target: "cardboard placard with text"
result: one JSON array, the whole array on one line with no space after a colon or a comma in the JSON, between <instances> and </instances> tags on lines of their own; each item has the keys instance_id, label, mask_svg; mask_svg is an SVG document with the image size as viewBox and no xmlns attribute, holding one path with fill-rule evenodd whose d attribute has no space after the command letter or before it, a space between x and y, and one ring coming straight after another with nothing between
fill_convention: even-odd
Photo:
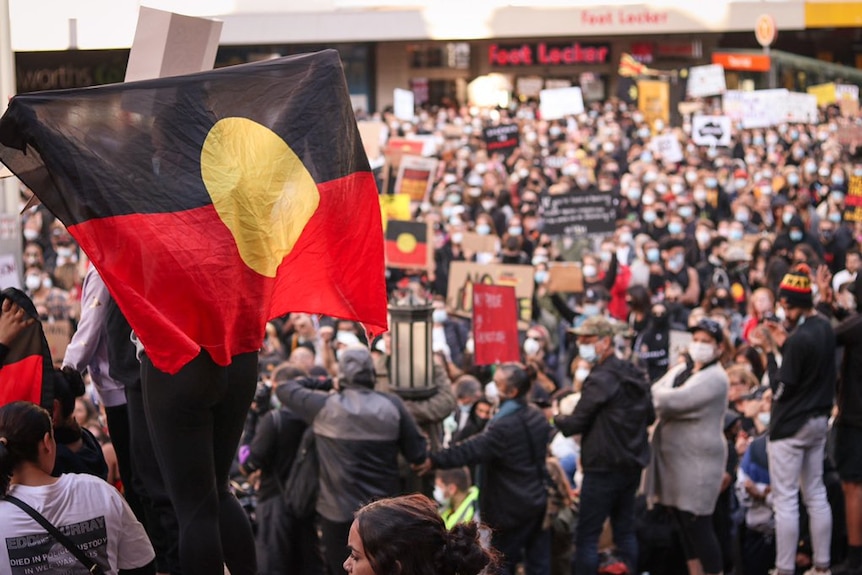
<instances>
[{"instance_id":1,"label":"cardboard placard with text","mask_svg":"<svg viewBox=\"0 0 862 575\"><path fill-rule=\"evenodd\" d=\"M584 290L582 267L578 264L570 262L550 262L548 268L548 274L547 289L549 293L582 293Z\"/></svg>"},{"instance_id":2,"label":"cardboard placard with text","mask_svg":"<svg viewBox=\"0 0 862 575\"><path fill-rule=\"evenodd\" d=\"M67 319L63 320L50 320L42 321L42 326L55 367L60 367L65 356L65 352L71 340L72 334L72 326L70 320Z\"/></svg>"},{"instance_id":3,"label":"cardboard placard with text","mask_svg":"<svg viewBox=\"0 0 862 575\"><path fill-rule=\"evenodd\" d=\"M499 239L498 236L491 234L482 235L475 232L463 232L462 247L465 251L476 253L492 253L496 254Z\"/></svg>"},{"instance_id":4,"label":"cardboard placard with text","mask_svg":"<svg viewBox=\"0 0 862 575\"><path fill-rule=\"evenodd\" d=\"M407 194L413 202L422 202L426 200L434 181L438 160L434 158L426 158L419 156L403 156L401 160L395 185L395 191L399 194Z\"/></svg>"},{"instance_id":5,"label":"cardboard placard with text","mask_svg":"<svg viewBox=\"0 0 862 575\"><path fill-rule=\"evenodd\" d=\"M517 307L514 287L508 286L501 286L478 284L474 286L472 299L473 303L472 320L474 347L474 365L491 365L499 363L516 362L520 360L517 326Z\"/></svg>"},{"instance_id":6,"label":"cardboard placard with text","mask_svg":"<svg viewBox=\"0 0 862 575\"><path fill-rule=\"evenodd\" d=\"M483 264L463 261L455 261L450 264L447 303L447 309L456 316L467 317L472 316L473 300L473 287L478 284L507 286L514 287L518 311L519 329L527 329L532 317L532 299L534 288L534 270L532 265Z\"/></svg>"}]
</instances>

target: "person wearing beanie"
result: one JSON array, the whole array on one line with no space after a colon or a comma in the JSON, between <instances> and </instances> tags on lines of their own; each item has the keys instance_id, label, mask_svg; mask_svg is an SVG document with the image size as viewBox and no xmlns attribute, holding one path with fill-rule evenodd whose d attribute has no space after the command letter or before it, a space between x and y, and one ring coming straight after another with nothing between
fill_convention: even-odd
<instances>
[{"instance_id":1,"label":"person wearing beanie","mask_svg":"<svg viewBox=\"0 0 862 575\"><path fill-rule=\"evenodd\" d=\"M321 539L324 549L324 561L330 574L343 573L342 564L345 559L344 547L356 510L369 501L399 495L398 452L409 462L416 464L425 461L427 444L416 423L398 396L374 391L376 377L373 359L369 350L361 344L352 344L338 351L338 365L337 394L310 390L294 379L281 384L276 390L277 398L294 413L313 428L320 465L320 489L315 511L320 517Z\"/></svg>"},{"instance_id":2,"label":"person wearing beanie","mask_svg":"<svg viewBox=\"0 0 862 575\"><path fill-rule=\"evenodd\" d=\"M814 565L805 575L830 574L830 550L832 526L832 514L823 480L823 461L828 428L828 418L834 402L837 373L834 359L836 339L829 320L814 310L810 270L807 265L801 264L791 269L780 282L776 315L784 321L765 323L776 348L766 349L770 365L769 376L773 399L768 445L768 457L776 520L776 575L792 575L794 571L799 532L799 493L802 489L809 520ZM780 366L776 368L775 355L779 350L783 359Z\"/></svg>"}]
</instances>

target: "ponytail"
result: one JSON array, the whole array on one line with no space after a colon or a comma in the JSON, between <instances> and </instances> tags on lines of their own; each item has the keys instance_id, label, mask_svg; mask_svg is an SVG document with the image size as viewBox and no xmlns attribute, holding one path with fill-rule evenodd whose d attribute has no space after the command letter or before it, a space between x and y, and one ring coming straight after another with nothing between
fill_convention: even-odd
<instances>
[{"instance_id":1,"label":"ponytail","mask_svg":"<svg viewBox=\"0 0 862 575\"><path fill-rule=\"evenodd\" d=\"M52 425L51 418L46 410L30 402L18 401L0 407L0 496L4 496L8 490L13 472L23 462L37 462L39 456L38 445L46 433L52 433Z\"/></svg>"}]
</instances>

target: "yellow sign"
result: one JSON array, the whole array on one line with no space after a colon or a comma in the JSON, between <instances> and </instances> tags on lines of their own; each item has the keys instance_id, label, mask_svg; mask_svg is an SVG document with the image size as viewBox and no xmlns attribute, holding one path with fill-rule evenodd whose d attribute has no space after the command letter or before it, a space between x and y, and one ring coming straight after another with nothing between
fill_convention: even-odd
<instances>
[{"instance_id":1,"label":"yellow sign","mask_svg":"<svg viewBox=\"0 0 862 575\"><path fill-rule=\"evenodd\" d=\"M849 181L848 191L845 200L844 212L843 217L844 221L858 222L862 221L862 177L852 175Z\"/></svg>"},{"instance_id":2,"label":"yellow sign","mask_svg":"<svg viewBox=\"0 0 862 575\"><path fill-rule=\"evenodd\" d=\"M410 197L408 194L393 194L391 195L385 194L379 196L380 201L381 213L384 231L385 231L388 220L411 220Z\"/></svg>"},{"instance_id":3,"label":"yellow sign","mask_svg":"<svg viewBox=\"0 0 862 575\"><path fill-rule=\"evenodd\" d=\"M807 89L807 93L814 95L817 99L817 105L820 107L835 103L837 99L836 92L836 86L834 82L810 86Z\"/></svg>"},{"instance_id":4,"label":"yellow sign","mask_svg":"<svg viewBox=\"0 0 862 575\"><path fill-rule=\"evenodd\" d=\"M669 86L666 81L646 80L637 81L638 95L638 108L643 114L646 122L653 129L656 120L662 120L666 126L669 122L670 114L670 103Z\"/></svg>"},{"instance_id":5,"label":"yellow sign","mask_svg":"<svg viewBox=\"0 0 862 575\"><path fill-rule=\"evenodd\" d=\"M858 2L813 2L809 0L805 4L805 28L862 27L862 3Z\"/></svg>"}]
</instances>

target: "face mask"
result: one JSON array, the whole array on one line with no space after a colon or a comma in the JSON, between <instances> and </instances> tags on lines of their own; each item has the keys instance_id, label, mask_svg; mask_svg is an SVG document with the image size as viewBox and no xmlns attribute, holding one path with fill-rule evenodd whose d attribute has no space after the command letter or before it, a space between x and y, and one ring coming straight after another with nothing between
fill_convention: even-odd
<instances>
[{"instance_id":1,"label":"face mask","mask_svg":"<svg viewBox=\"0 0 862 575\"><path fill-rule=\"evenodd\" d=\"M746 211L739 211L736 215L736 220L739 222L743 223L747 223L749 220L750 216L748 212Z\"/></svg>"},{"instance_id":2,"label":"face mask","mask_svg":"<svg viewBox=\"0 0 862 575\"><path fill-rule=\"evenodd\" d=\"M854 171L854 176L858 177L862 177L862 168L855 168Z\"/></svg>"},{"instance_id":3,"label":"face mask","mask_svg":"<svg viewBox=\"0 0 862 575\"><path fill-rule=\"evenodd\" d=\"M684 190L685 189L683 185L678 183L674 183L671 187L671 191L672 191L674 195L680 195Z\"/></svg>"},{"instance_id":4,"label":"face mask","mask_svg":"<svg viewBox=\"0 0 862 575\"><path fill-rule=\"evenodd\" d=\"M757 414L757 418L760 423L765 426L768 427L770 423L771 419L771 414L768 412L762 412Z\"/></svg>"},{"instance_id":5,"label":"face mask","mask_svg":"<svg viewBox=\"0 0 862 575\"><path fill-rule=\"evenodd\" d=\"M803 238L803 232L798 230L794 230L789 233L789 235L790 239L794 242L798 242L802 240Z\"/></svg>"},{"instance_id":6,"label":"face mask","mask_svg":"<svg viewBox=\"0 0 862 575\"><path fill-rule=\"evenodd\" d=\"M591 317L599 315L600 311L598 305L594 304L584 304L582 309L583 315L587 317Z\"/></svg>"},{"instance_id":7,"label":"face mask","mask_svg":"<svg viewBox=\"0 0 862 575\"><path fill-rule=\"evenodd\" d=\"M633 201L640 199L641 195L641 190L638 188L629 188L626 193L627 198Z\"/></svg>"},{"instance_id":8,"label":"face mask","mask_svg":"<svg viewBox=\"0 0 862 575\"><path fill-rule=\"evenodd\" d=\"M463 239L463 235L461 232L457 232L452 234L451 239L452 243L459 245L462 243Z\"/></svg>"},{"instance_id":9,"label":"face mask","mask_svg":"<svg viewBox=\"0 0 862 575\"><path fill-rule=\"evenodd\" d=\"M830 192L830 199L835 203L841 203L844 199L844 193L839 191L834 191Z\"/></svg>"},{"instance_id":10,"label":"face mask","mask_svg":"<svg viewBox=\"0 0 862 575\"><path fill-rule=\"evenodd\" d=\"M458 194L449 194L446 199L449 203L454 204L460 204L461 200L461 196Z\"/></svg>"},{"instance_id":11,"label":"face mask","mask_svg":"<svg viewBox=\"0 0 862 575\"><path fill-rule=\"evenodd\" d=\"M523 230L524 229L520 226L512 226L508 228L508 233L513 236L518 236L522 234Z\"/></svg>"},{"instance_id":12,"label":"face mask","mask_svg":"<svg viewBox=\"0 0 862 575\"><path fill-rule=\"evenodd\" d=\"M806 173L811 174L815 173L817 170L816 165L813 163L807 163L804 167ZM828 175L828 170L826 170L826 175Z\"/></svg>"},{"instance_id":13,"label":"face mask","mask_svg":"<svg viewBox=\"0 0 862 575\"><path fill-rule=\"evenodd\" d=\"M742 230L735 229L731 229L728 234L728 239L732 241L739 241L743 239L744 235Z\"/></svg>"},{"instance_id":14,"label":"face mask","mask_svg":"<svg viewBox=\"0 0 862 575\"><path fill-rule=\"evenodd\" d=\"M492 200L481 201L482 209L483 207L484 211L488 212L492 211L495 206L496 203Z\"/></svg>"},{"instance_id":15,"label":"face mask","mask_svg":"<svg viewBox=\"0 0 862 575\"><path fill-rule=\"evenodd\" d=\"M444 494L444 490L439 486L435 486L433 495L436 502L442 507L446 507L450 504L451 498L446 497Z\"/></svg>"},{"instance_id":16,"label":"face mask","mask_svg":"<svg viewBox=\"0 0 862 575\"><path fill-rule=\"evenodd\" d=\"M684 227L678 222L672 222L668 224L668 230L670 234L674 235L682 233Z\"/></svg>"},{"instance_id":17,"label":"face mask","mask_svg":"<svg viewBox=\"0 0 862 575\"><path fill-rule=\"evenodd\" d=\"M694 183L697 179L698 177L696 172L694 172L688 171L690 172L686 172L685 177L686 181L690 184Z\"/></svg>"},{"instance_id":18,"label":"face mask","mask_svg":"<svg viewBox=\"0 0 862 575\"><path fill-rule=\"evenodd\" d=\"M633 240L633 237L631 233L625 232L627 233L622 233L620 236L619 241L624 244L631 244Z\"/></svg>"},{"instance_id":19,"label":"face mask","mask_svg":"<svg viewBox=\"0 0 862 575\"><path fill-rule=\"evenodd\" d=\"M447 173L446 173L443 178L444 183L448 185L456 182L457 178L455 174Z\"/></svg>"},{"instance_id":20,"label":"face mask","mask_svg":"<svg viewBox=\"0 0 862 575\"><path fill-rule=\"evenodd\" d=\"M794 186L798 185L799 181L799 176L795 173L792 173L788 174L787 179L788 183L792 186Z\"/></svg>"},{"instance_id":21,"label":"face mask","mask_svg":"<svg viewBox=\"0 0 862 575\"><path fill-rule=\"evenodd\" d=\"M490 225L486 224L480 224L476 226L476 232L480 235L488 235L492 232L491 231Z\"/></svg>"},{"instance_id":22,"label":"face mask","mask_svg":"<svg viewBox=\"0 0 862 575\"><path fill-rule=\"evenodd\" d=\"M602 262L610 262L612 258L612 255L608 252L603 252L600 254L600 258ZM619 258L617 259L621 259L623 258Z\"/></svg>"},{"instance_id":23,"label":"face mask","mask_svg":"<svg viewBox=\"0 0 862 575\"><path fill-rule=\"evenodd\" d=\"M42 284L41 276L33 274L29 274L25 280L25 284L28 290L32 292L38 290Z\"/></svg>"},{"instance_id":24,"label":"face mask","mask_svg":"<svg viewBox=\"0 0 862 575\"><path fill-rule=\"evenodd\" d=\"M591 364L594 364L597 358L596 350L594 344L580 344L578 347L578 352L580 357L584 360Z\"/></svg>"},{"instance_id":25,"label":"face mask","mask_svg":"<svg viewBox=\"0 0 862 575\"><path fill-rule=\"evenodd\" d=\"M584 276L585 276L589 278L593 277L596 275L597 271L596 267L593 265L587 264L589 265L584 265L582 269Z\"/></svg>"},{"instance_id":26,"label":"face mask","mask_svg":"<svg viewBox=\"0 0 862 575\"><path fill-rule=\"evenodd\" d=\"M829 172L828 168L822 168L818 170L818 174L820 177L824 177L824 178L829 176Z\"/></svg>"},{"instance_id":27,"label":"face mask","mask_svg":"<svg viewBox=\"0 0 862 575\"><path fill-rule=\"evenodd\" d=\"M775 311L775 315L778 320L782 322L786 321L786 312L782 305L777 305Z\"/></svg>"},{"instance_id":28,"label":"face mask","mask_svg":"<svg viewBox=\"0 0 862 575\"><path fill-rule=\"evenodd\" d=\"M468 189L468 195L473 198L477 198L481 196L482 192L481 188L477 187L472 187Z\"/></svg>"},{"instance_id":29,"label":"face mask","mask_svg":"<svg viewBox=\"0 0 862 575\"><path fill-rule=\"evenodd\" d=\"M785 225L788 225L792 219L793 218L793 214L789 212L785 212L782 216L782 220Z\"/></svg>"},{"instance_id":30,"label":"face mask","mask_svg":"<svg viewBox=\"0 0 862 575\"><path fill-rule=\"evenodd\" d=\"M713 189L717 187L717 179L713 177L705 179L705 185L709 188Z\"/></svg>"},{"instance_id":31,"label":"face mask","mask_svg":"<svg viewBox=\"0 0 862 575\"><path fill-rule=\"evenodd\" d=\"M694 191L693 196L694 200L699 203L704 203L707 199L707 191L700 189Z\"/></svg>"},{"instance_id":32,"label":"face mask","mask_svg":"<svg viewBox=\"0 0 862 575\"><path fill-rule=\"evenodd\" d=\"M73 252L72 248L66 247L58 247L57 250L57 256L61 258L65 258L66 259L72 256Z\"/></svg>"},{"instance_id":33,"label":"face mask","mask_svg":"<svg viewBox=\"0 0 862 575\"><path fill-rule=\"evenodd\" d=\"M36 240L39 236L39 232L38 230L28 229L24 229L23 234L26 240L31 241Z\"/></svg>"},{"instance_id":34,"label":"face mask","mask_svg":"<svg viewBox=\"0 0 862 575\"><path fill-rule=\"evenodd\" d=\"M764 138L761 136L755 136L752 140L752 144L756 146L762 146L764 143Z\"/></svg>"},{"instance_id":35,"label":"face mask","mask_svg":"<svg viewBox=\"0 0 862 575\"><path fill-rule=\"evenodd\" d=\"M647 261L651 263L655 263L659 261L660 256L660 252L658 248L651 248L646 250L646 257Z\"/></svg>"},{"instance_id":36,"label":"face mask","mask_svg":"<svg viewBox=\"0 0 862 575\"><path fill-rule=\"evenodd\" d=\"M710 233L706 232L697 232L695 237L699 245L705 247L711 241L711 237Z\"/></svg>"},{"instance_id":37,"label":"face mask","mask_svg":"<svg viewBox=\"0 0 862 575\"><path fill-rule=\"evenodd\" d=\"M658 193L662 195L663 195L668 191L667 184L663 184L659 183L661 184L657 184L655 188Z\"/></svg>"},{"instance_id":38,"label":"face mask","mask_svg":"<svg viewBox=\"0 0 862 575\"><path fill-rule=\"evenodd\" d=\"M524 353L529 356L535 355L539 352L541 348L541 344L535 339L531 338L527 338L524 342L523 347Z\"/></svg>"},{"instance_id":39,"label":"face mask","mask_svg":"<svg viewBox=\"0 0 862 575\"><path fill-rule=\"evenodd\" d=\"M747 180L745 179L740 178L734 180L734 185L736 190L740 190L744 188L747 184Z\"/></svg>"},{"instance_id":40,"label":"face mask","mask_svg":"<svg viewBox=\"0 0 862 575\"><path fill-rule=\"evenodd\" d=\"M645 206L649 206L654 204L655 202L655 197L651 195L648 195L643 197L643 203Z\"/></svg>"},{"instance_id":41,"label":"face mask","mask_svg":"<svg viewBox=\"0 0 862 575\"><path fill-rule=\"evenodd\" d=\"M684 206L680 206L678 210L679 215L685 219L690 219L693 215L694 210L690 205L686 205Z\"/></svg>"},{"instance_id":42,"label":"face mask","mask_svg":"<svg viewBox=\"0 0 862 575\"><path fill-rule=\"evenodd\" d=\"M548 272L544 270L539 270L534 273L534 281L538 284L542 284L546 283L548 276Z\"/></svg>"},{"instance_id":43,"label":"face mask","mask_svg":"<svg viewBox=\"0 0 862 575\"><path fill-rule=\"evenodd\" d=\"M640 158L642 162L648 163L652 162L653 158L652 154L648 152L645 152L641 154Z\"/></svg>"},{"instance_id":44,"label":"face mask","mask_svg":"<svg viewBox=\"0 0 862 575\"><path fill-rule=\"evenodd\" d=\"M587 368L577 368L574 374L574 379L581 382L585 381L591 370Z\"/></svg>"},{"instance_id":45,"label":"face mask","mask_svg":"<svg viewBox=\"0 0 862 575\"><path fill-rule=\"evenodd\" d=\"M657 173L653 172L648 172L644 174L643 178L644 182L649 183L654 182L657 178Z\"/></svg>"},{"instance_id":46,"label":"face mask","mask_svg":"<svg viewBox=\"0 0 862 575\"><path fill-rule=\"evenodd\" d=\"M577 177L576 181L579 187L584 188L588 187L590 182L588 178L584 177Z\"/></svg>"},{"instance_id":47,"label":"face mask","mask_svg":"<svg viewBox=\"0 0 862 575\"><path fill-rule=\"evenodd\" d=\"M711 344L702 342L696 342L692 341L689 345L688 351L691 358L695 363L705 364L714 358L715 354L715 346Z\"/></svg>"},{"instance_id":48,"label":"face mask","mask_svg":"<svg viewBox=\"0 0 862 575\"><path fill-rule=\"evenodd\" d=\"M681 255L676 255L669 259L668 264L669 268L673 270L678 271L682 269L684 265L684 255L680 254Z\"/></svg>"},{"instance_id":49,"label":"face mask","mask_svg":"<svg viewBox=\"0 0 862 575\"><path fill-rule=\"evenodd\" d=\"M441 211L441 215L446 219L448 219L452 217L453 213L452 207L450 206L444 206Z\"/></svg>"},{"instance_id":50,"label":"face mask","mask_svg":"<svg viewBox=\"0 0 862 575\"><path fill-rule=\"evenodd\" d=\"M432 319L434 323L444 323L448 319L448 315L446 310L438 309L439 310L434 310L432 315Z\"/></svg>"},{"instance_id":51,"label":"face mask","mask_svg":"<svg viewBox=\"0 0 862 575\"><path fill-rule=\"evenodd\" d=\"M643 220L647 223L653 223L657 218L657 213L652 211L648 211L643 213Z\"/></svg>"},{"instance_id":52,"label":"face mask","mask_svg":"<svg viewBox=\"0 0 862 575\"><path fill-rule=\"evenodd\" d=\"M51 289L53 285L52 280L49 278L44 278L42 281L42 286L46 289Z\"/></svg>"},{"instance_id":53,"label":"face mask","mask_svg":"<svg viewBox=\"0 0 862 575\"><path fill-rule=\"evenodd\" d=\"M834 212L829 214L828 219L833 222L835 223L839 223L842 221L842 217L841 213L837 212Z\"/></svg>"}]
</instances>

